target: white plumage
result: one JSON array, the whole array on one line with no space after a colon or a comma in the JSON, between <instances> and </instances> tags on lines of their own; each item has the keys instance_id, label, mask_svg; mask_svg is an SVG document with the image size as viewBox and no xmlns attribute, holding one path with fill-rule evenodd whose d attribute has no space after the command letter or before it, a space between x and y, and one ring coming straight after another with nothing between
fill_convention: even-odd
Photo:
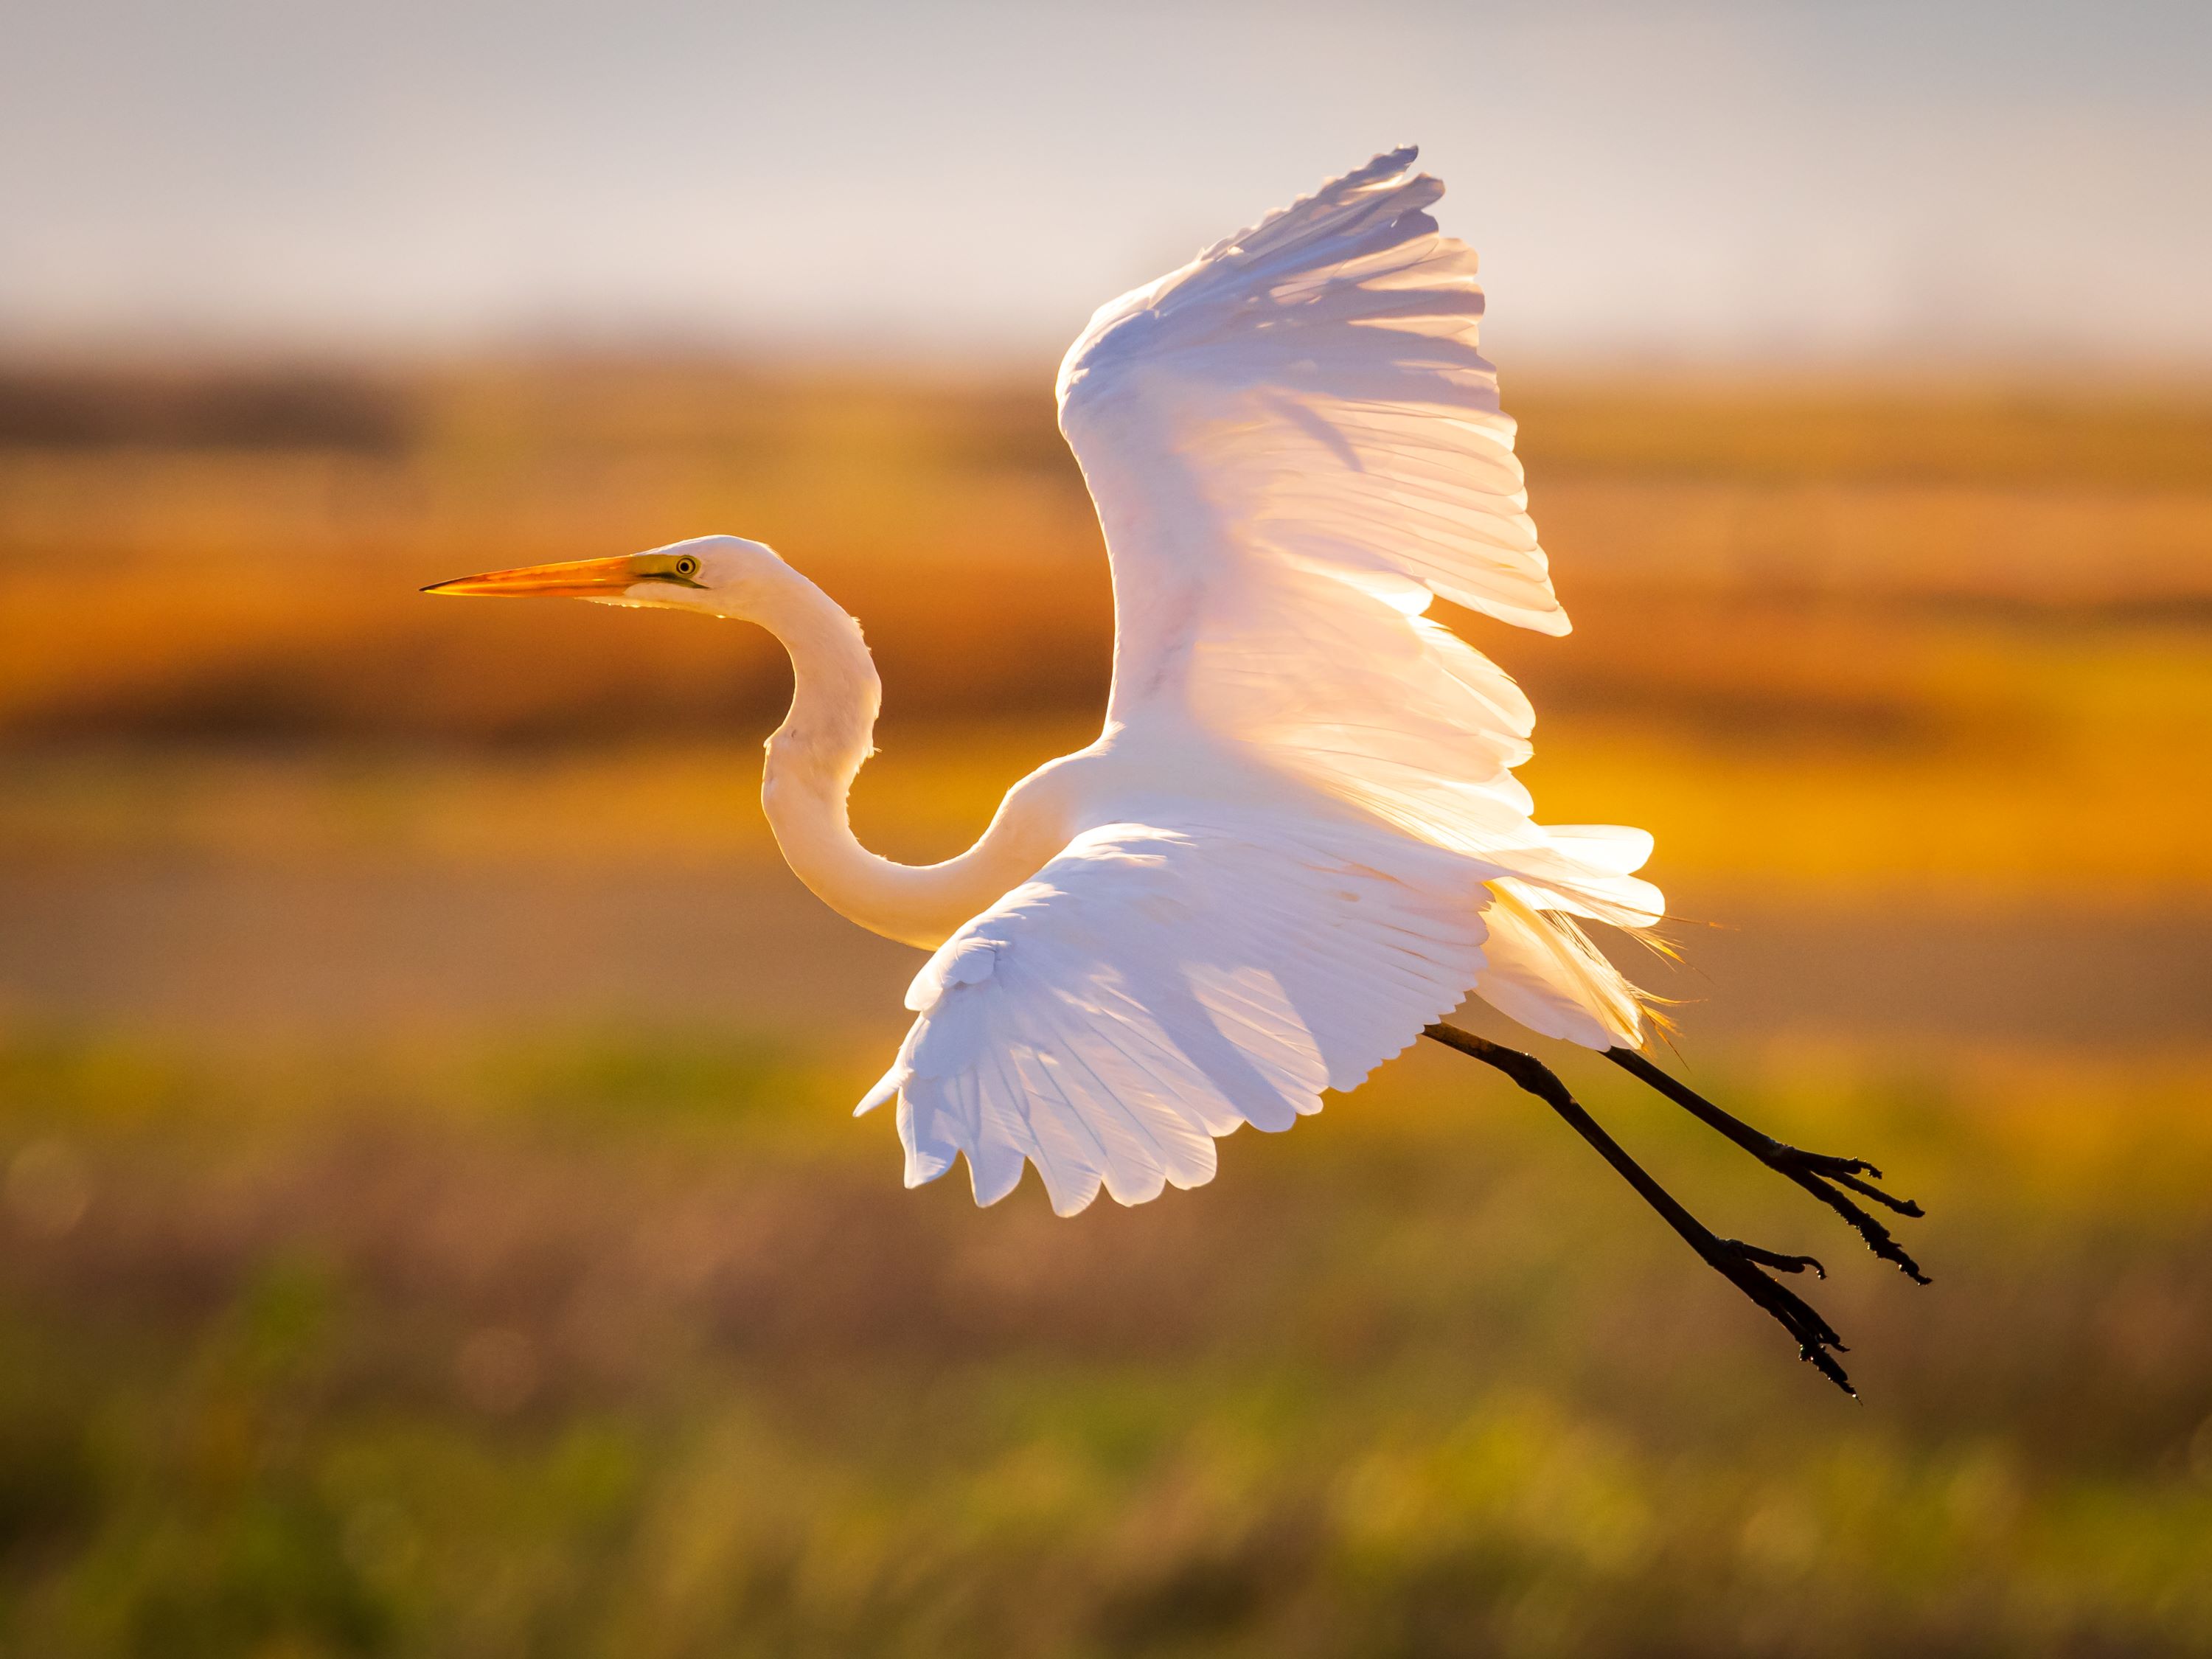
<instances>
[{"instance_id":1,"label":"white plumage","mask_svg":"<svg viewBox=\"0 0 2212 1659\"><path fill-rule=\"evenodd\" d=\"M1014 1187L1024 1157L1037 1167L1056 1211L1073 1214L1104 1188L1123 1204L1210 1180L1215 1170L1214 1138L1247 1123L1275 1131L1319 1109L1323 1088L1348 1089L1460 1001L1482 964L1482 885L1466 860L1371 828L1218 810L1208 819L1195 805L1087 831L1031 879L960 931L924 967L907 1000L919 1016L892 1071L862 1109L896 1090L908 1185L936 1177L966 1153L979 1202L993 1202Z\"/></svg>"},{"instance_id":2,"label":"white plumage","mask_svg":"<svg viewBox=\"0 0 2212 1659\"><path fill-rule=\"evenodd\" d=\"M1097 501L1112 559L1118 633L1105 744L1140 783L1141 803L1099 789L1091 810L1128 821L1091 825L1033 878L957 932L923 970L908 1002L919 1016L896 1065L862 1109L896 1092L910 1185L969 1157L979 1201L1003 1196L1028 1158L1065 1214L1105 1189L1125 1203L1211 1177L1214 1137L1246 1122L1278 1130L1402 1049L1471 988L1535 1030L1597 1047L1641 1043L1637 996L1570 918L1645 927L1660 916L1660 894L1632 875L1651 848L1639 830L1540 828L1512 769L1529 757L1533 710L1507 674L1423 613L1436 597L1547 635L1568 631L1533 526L1493 370L1475 348L1483 302L1472 250L1439 235L1426 210L1443 191L1404 149L1384 155L1099 311L1068 353L1058 382L1061 423Z\"/></svg>"},{"instance_id":3,"label":"white plumage","mask_svg":"<svg viewBox=\"0 0 2212 1659\"><path fill-rule=\"evenodd\" d=\"M908 1000L917 1017L894 1065L860 1109L895 1097L910 1184L968 1158L979 1200L1002 1198L1034 1163L1057 1210L1080 1210L1101 1188L1127 1203L1211 1177L1216 1138L1246 1122L1279 1130L1401 1050L1472 989L1536 1031L1599 1048L1641 1046L1638 996L1578 929L1578 918L1641 929L1658 920L1661 896L1635 875L1651 844L1634 830L1540 827L1513 769L1529 757L1533 710L1506 673L1424 613L1438 597L1503 623L1565 634L1492 368L1476 349L1483 301L1471 251L1439 234L1427 211L1443 192L1406 149L1386 154L1098 312L1067 355L1059 381L1060 422L1096 499L1112 561L1117 624L1113 686L1100 739L1018 783L977 844L940 866L910 868L870 854L851 835L846 798L870 744L881 690L856 623L762 544L712 536L623 558L503 572L438 585L442 592L559 594L745 617L773 630L793 659L794 703L768 748L763 807L793 871L838 911L887 936L935 950Z\"/></svg>"}]
</instances>

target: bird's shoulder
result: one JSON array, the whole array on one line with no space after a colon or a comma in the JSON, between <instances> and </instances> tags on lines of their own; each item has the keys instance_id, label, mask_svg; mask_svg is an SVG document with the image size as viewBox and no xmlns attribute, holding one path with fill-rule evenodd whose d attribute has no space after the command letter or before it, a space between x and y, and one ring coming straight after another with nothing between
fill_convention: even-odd
<instances>
[{"instance_id":1,"label":"bird's shoulder","mask_svg":"<svg viewBox=\"0 0 2212 1659\"><path fill-rule=\"evenodd\" d=\"M1189 812L1212 818L1235 809L1338 816L1341 806L1252 746L1170 709L1147 708L1139 720L1111 723L1092 744L1044 763L1008 790L1001 811L1024 817L1053 820L1065 827L1064 842L1103 823L1170 819Z\"/></svg>"}]
</instances>

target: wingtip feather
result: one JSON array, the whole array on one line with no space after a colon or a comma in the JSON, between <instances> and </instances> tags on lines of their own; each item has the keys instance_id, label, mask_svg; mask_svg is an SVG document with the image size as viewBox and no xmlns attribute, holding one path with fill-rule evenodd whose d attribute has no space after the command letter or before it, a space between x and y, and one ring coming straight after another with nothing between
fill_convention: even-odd
<instances>
[{"instance_id":1,"label":"wingtip feather","mask_svg":"<svg viewBox=\"0 0 2212 1659\"><path fill-rule=\"evenodd\" d=\"M872 1087L854 1109L852 1115L856 1118L865 1115L896 1097L908 1073L903 1062L896 1064Z\"/></svg>"}]
</instances>

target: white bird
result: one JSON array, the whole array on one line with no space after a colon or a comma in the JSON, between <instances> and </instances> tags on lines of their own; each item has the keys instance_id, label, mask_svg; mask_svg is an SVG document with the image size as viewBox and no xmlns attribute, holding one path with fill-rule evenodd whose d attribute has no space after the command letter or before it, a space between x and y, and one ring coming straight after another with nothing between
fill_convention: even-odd
<instances>
[{"instance_id":1,"label":"white bird","mask_svg":"<svg viewBox=\"0 0 2212 1659\"><path fill-rule=\"evenodd\" d=\"M1839 1187L1918 1214L1863 1180L1877 1170L1784 1146L1692 1093L1644 1057L1646 1001L1588 938L1584 921L1641 933L1662 920L1662 895L1636 874L1653 848L1641 830L1540 824L1514 769L1530 757L1531 705L1500 668L1425 613L1436 599L1548 635L1569 631L1534 527L1494 371L1476 349L1484 301L1471 249L1440 234L1427 211L1443 193L1407 147L1380 156L1099 310L1065 356L1057 384L1060 422L1095 499L1110 557L1117 619L1112 684L1101 737L1016 783L975 845L943 864L908 867L866 850L848 827L847 793L871 750L880 685L856 621L765 544L715 535L623 557L525 568L434 585L434 593L560 595L737 617L767 627L790 653L796 685L788 716L768 742L763 805L790 867L828 905L869 930L932 951L905 999L916 1018L890 1068L857 1111L895 1099L908 1186L935 1179L964 1155L979 1204L1003 1199L1034 1164L1058 1213L1082 1211L1101 1189L1127 1205L1212 1178L1218 1138L1242 1126L1281 1131L1426 1034L1499 1067L1565 1115L1705 1259L1784 1324L1821 1371L1848 1389L1827 1322L1765 1272L1819 1266L1714 1236L1648 1177L1534 1058L1438 1023L1473 993L1533 1031L1604 1052L1837 1208L1876 1250L1918 1279L1914 1263Z\"/></svg>"}]
</instances>

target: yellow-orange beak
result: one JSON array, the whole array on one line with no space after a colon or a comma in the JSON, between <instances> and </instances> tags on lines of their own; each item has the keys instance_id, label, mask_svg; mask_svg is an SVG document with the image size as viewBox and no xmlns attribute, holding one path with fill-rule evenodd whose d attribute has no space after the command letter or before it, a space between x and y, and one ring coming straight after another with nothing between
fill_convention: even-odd
<instances>
[{"instance_id":1,"label":"yellow-orange beak","mask_svg":"<svg viewBox=\"0 0 2212 1659\"><path fill-rule=\"evenodd\" d=\"M636 557L623 556L516 568L456 579L428 586L420 590L426 593L464 596L602 598L663 574L640 569Z\"/></svg>"}]
</instances>

